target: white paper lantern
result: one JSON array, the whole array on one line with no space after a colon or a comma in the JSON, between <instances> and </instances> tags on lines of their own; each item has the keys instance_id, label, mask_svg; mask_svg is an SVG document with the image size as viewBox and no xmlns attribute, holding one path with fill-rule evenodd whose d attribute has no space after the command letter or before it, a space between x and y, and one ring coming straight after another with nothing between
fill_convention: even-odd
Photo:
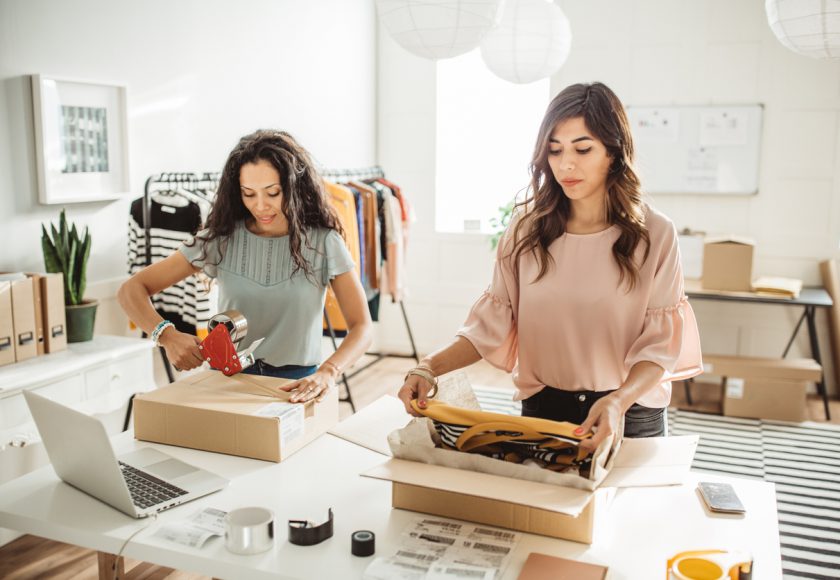
<instances>
[{"instance_id":1,"label":"white paper lantern","mask_svg":"<svg viewBox=\"0 0 840 580\"><path fill-rule=\"evenodd\" d=\"M451 58L473 50L497 22L503 0L376 0L379 18L392 37L405 49L418 56L430 59Z\"/></svg>"},{"instance_id":2,"label":"white paper lantern","mask_svg":"<svg viewBox=\"0 0 840 580\"><path fill-rule=\"evenodd\" d=\"M774 34L785 47L797 53L814 58L840 58L840 0L765 0L765 6L768 22Z\"/></svg>"},{"instance_id":3,"label":"white paper lantern","mask_svg":"<svg viewBox=\"0 0 840 580\"><path fill-rule=\"evenodd\" d=\"M501 19L497 27L490 32L481 43L481 54L485 63L493 73L503 79L516 83L528 83L551 76L563 65L569 55L572 37L569 22L562 10L550 0L506 0Z\"/></svg>"}]
</instances>

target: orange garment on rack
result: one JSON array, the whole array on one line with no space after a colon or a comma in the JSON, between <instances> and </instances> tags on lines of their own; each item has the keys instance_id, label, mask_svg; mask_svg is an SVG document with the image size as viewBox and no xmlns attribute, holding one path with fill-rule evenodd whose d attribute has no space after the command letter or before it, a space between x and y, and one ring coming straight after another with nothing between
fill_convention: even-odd
<instances>
[{"instance_id":1,"label":"orange garment on rack","mask_svg":"<svg viewBox=\"0 0 840 580\"><path fill-rule=\"evenodd\" d=\"M328 181L324 181L328 197L337 214L344 232L344 240L354 261L357 275L360 275L360 245L358 224L356 220L356 206L353 193L345 187ZM349 328L340 308L338 301L331 287L328 286L325 303L325 309L334 330L345 331ZM327 328L326 318L323 320L323 329Z\"/></svg>"}]
</instances>

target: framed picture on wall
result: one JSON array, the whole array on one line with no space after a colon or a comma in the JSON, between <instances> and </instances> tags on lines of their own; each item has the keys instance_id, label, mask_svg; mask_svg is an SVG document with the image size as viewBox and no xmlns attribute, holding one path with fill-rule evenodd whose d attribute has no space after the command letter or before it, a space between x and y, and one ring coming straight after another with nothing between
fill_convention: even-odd
<instances>
[{"instance_id":1,"label":"framed picture on wall","mask_svg":"<svg viewBox=\"0 0 840 580\"><path fill-rule=\"evenodd\" d=\"M111 200L119 198L129 191L126 88L122 86L79 81L64 80L37 74L32 76L32 90L39 191L39 199L42 204L59 204Z\"/></svg>"}]
</instances>

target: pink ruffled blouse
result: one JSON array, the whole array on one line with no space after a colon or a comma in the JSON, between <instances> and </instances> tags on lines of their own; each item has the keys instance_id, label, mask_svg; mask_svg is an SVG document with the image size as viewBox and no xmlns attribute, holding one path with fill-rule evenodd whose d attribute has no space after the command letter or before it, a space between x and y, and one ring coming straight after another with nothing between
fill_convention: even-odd
<instances>
[{"instance_id":1,"label":"pink ruffled blouse","mask_svg":"<svg viewBox=\"0 0 840 580\"><path fill-rule=\"evenodd\" d=\"M506 234L500 243L492 283L473 306L464 325L457 334L469 340L485 360L497 367L513 373L513 380L519 391L515 399L528 398L548 386L564 390L606 391L619 388L626 379L631 368L640 361L650 361L664 368L666 372L661 383L636 401L646 407L659 408L669 405L672 380L680 380L701 374L702 365L699 335L693 311L685 296L677 234L673 223L665 216L648 206L645 217L651 244L648 258L639 271L639 277L633 290L628 292L626 283L618 286L620 271L610 251L621 232L616 225L595 234L564 234L549 246L553 263L541 281L532 283L540 269L532 253L523 254L519 262L520 283L515 282L513 258L509 257L510 244ZM643 241L637 248L637 263L641 262L645 245Z\"/></svg>"}]
</instances>

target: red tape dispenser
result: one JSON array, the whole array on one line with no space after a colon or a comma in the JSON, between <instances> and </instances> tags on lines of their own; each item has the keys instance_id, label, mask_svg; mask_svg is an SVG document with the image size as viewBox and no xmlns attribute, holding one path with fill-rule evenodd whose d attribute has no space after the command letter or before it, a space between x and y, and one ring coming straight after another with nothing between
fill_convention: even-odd
<instances>
[{"instance_id":1,"label":"red tape dispenser","mask_svg":"<svg viewBox=\"0 0 840 580\"><path fill-rule=\"evenodd\" d=\"M264 339L255 340L247 349L237 352L237 346L247 334L247 320L239 311L229 310L213 316L208 323L209 335L200 343L199 347L204 358L213 369L221 371L225 376L231 376L254 364L255 360L253 355L254 351Z\"/></svg>"}]
</instances>

